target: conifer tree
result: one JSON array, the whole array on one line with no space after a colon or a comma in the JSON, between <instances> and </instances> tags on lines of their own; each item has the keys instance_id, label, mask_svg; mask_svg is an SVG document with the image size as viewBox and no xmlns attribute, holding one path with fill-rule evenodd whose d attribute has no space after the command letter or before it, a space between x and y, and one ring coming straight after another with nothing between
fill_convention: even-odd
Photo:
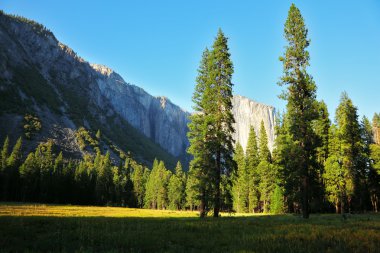
<instances>
[{"instance_id":1,"label":"conifer tree","mask_svg":"<svg viewBox=\"0 0 380 253\"><path fill-rule=\"evenodd\" d=\"M246 169L248 176L248 211L253 212L258 207L259 199L259 192L258 188L259 180L259 175L257 169L259 162L259 155L258 150L257 139L255 131L251 125L248 138L246 150Z\"/></svg>"},{"instance_id":2,"label":"conifer tree","mask_svg":"<svg viewBox=\"0 0 380 253\"><path fill-rule=\"evenodd\" d=\"M188 125L189 129L188 136L190 144L188 151L193 157L190 163L190 179L187 186L192 192L188 196L187 202L192 207L195 199L199 199L199 207L200 217L204 217L206 214L208 209L209 197L211 186L210 179L210 166L212 163L210 151L206 147L207 122L206 119L206 101L204 98L204 94L206 89L209 84L209 59L210 53L207 47L203 53L201 62L198 71L198 75L196 79L196 83L195 90L192 97L194 113L189 117L190 121Z\"/></svg>"},{"instance_id":3,"label":"conifer tree","mask_svg":"<svg viewBox=\"0 0 380 253\"><path fill-rule=\"evenodd\" d=\"M234 122L233 116L231 111L232 107L232 84L231 80L233 71L233 66L231 60L226 38L221 30L219 30L211 51L206 50L203 55L200 67L198 71L197 84L193 95L194 109L195 113L190 117L189 132L188 136L190 141L189 153L193 155L194 159L191 163L191 167L193 167L197 180L200 198L200 216L204 217L207 207L207 198L211 198L214 211L214 217L218 217L221 203L221 175L224 174L229 178L231 172L235 166L232 158L233 150L233 143L232 134L234 130L232 126Z\"/></svg>"},{"instance_id":4,"label":"conifer tree","mask_svg":"<svg viewBox=\"0 0 380 253\"><path fill-rule=\"evenodd\" d=\"M343 177L344 178L342 206L342 212L346 211L344 205L346 201L350 210L351 204L355 194L358 189L358 176L360 172L359 160L361 155L361 150L362 142L361 144L360 125L358 119L357 108L353 105L352 101L345 92L341 95L341 100L336 112L336 120L338 127L338 134L341 144L341 162Z\"/></svg>"},{"instance_id":5,"label":"conifer tree","mask_svg":"<svg viewBox=\"0 0 380 253\"><path fill-rule=\"evenodd\" d=\"M156 182L157 190L157 205L159 209L165 209L169 206L168 193L168 186L171 175L171 172L167 170L165 166L163 161L160 161L158 167L158 176L155 181Z\"/></svg>"},{"instance_id":6,"label":"conifer tree","mask_svg":"<svg viewBox=\"0 0 380 253\"><path fill-rule=\"evenodd\" d=\"M324 168L324 172L323 176L325 189L327 195L327 199L334 204L336 212L337 214L340 210L340 204L342 200L343 192L344 180L341 163L341 146L337 126L334 124L332 124L329 130L329 155L325 163Z\"/></svg>"},{"instance_id":7,"label":"conifer tree","mask_svg":"<svg viewBox=\"0 0 380 253\"><path fill-rule=\"evenodd\" d=\"M37 201L40 193L39 192L39 179L40 181L39 170L35 160L34 153L29 153L29 154L24 162L20 168L20 174L22 185L23 185L22 190L21 200L24 201Z\"/></svg>"},{"instance_id":8,"label":"conifer tree","mask_svg":"<svg viewBox=\"0 0 380 253\"><path fill-rule=\"evenodd\" d=\"M185 197L186 177L182 169L182 165L178 160L175 170L175 172L170 178L168 186L168 192L169 208L178 210L182 209L185 202Z\"/></svg>"},{"instance_id":9,"label":"conifer tree","mask_svg":"<svg viewBox=\"0 0 380 253\"><path fill-rule=\"evenodd\" d=\"M239 142L236 145L235 150L234 159L237 165L236 173L234 173L233 187L232 192L233 190L233 205L234 209L238 212L247 212L249 207L249 176L247 172L247 168L243 149Z\"/></svg>"},{"instance_id":10,"label":"conifer tree","mask_svg":"<svg viewBox=\"0 0 380 253\"><path fill-rule=\"evenodd\" d=\"M259 148L259 160L262 161L267 161L269 164L271 161L271 154L268 145L268 139L266 131L263 120L261 122L260 129Z\"/></svg>"},{"instance_id":11,"label":"conifer tree","mask_svg":"<svg viewBox=\"0 0 380 253\"><path fill-rule=\"evenodd\" d=\"M227 43L227 39L220 29L213 45L213 49L210 55L210 70L209 74L210 80L210 84L205 91L204 98L206 102L206 115L208 130L208 137L210 137L206 144L206 148L210 150L215 160L215 167L211 173L214 191L213 201L214 207L213 217L218 217L220 209L220 186L222 173L229 176L236 166L232 158L233 154L233 143L232 134L234 131L232 124L235 123L232 112L232 83L233 65L230 59L229 49Z\"/></svg>"},{"instance_id":12,"label":"conifer tree","mask_svg":"<svg viewBox=\"0 0 380 253\"><path fill-rule=\"evenodd\" d=\"M257 167L258 177L258 187L260 195L260 199L263 204L263 210L265 213L269 212L270 202L271 195L274 189L275 183L275 174L274 167L271 163L271 155L270 151L268 147L268 140L265 127L263 121L261 121L260 133L259 144L259 158L260 162Z\"/></svg>"},{"instance_id":13,"label":"conifer tree","mask_svg":"<svg viewBox=\"0 0 380 253\"><path fill-rule=\"evenodd\" d=\"M187 178L186 183L186 206L190 208L191 212L192 211L199 206L199 200L200 202L199 194L199 190L196 176L194 174L194 169L191 168L193 167L190 167Z\"/></svg>"},{"instance_id":14,"label":"conifer tree","mask_svg":"<svg viewBox=\"0 0 380 253\"><path fill-rule=\"evenodd\" d=\"M307 37L308 31L305 25L304 20L298 8L293 3L289 11L284 30L284 34L288 44L285 49L284 57L279 57L283 64L283 75L278 85L287 85L287 90L280 96L287 101L287 117L289 129L288 130L293 142L298 146L295 163L293 168L296 172L299 182L301 205L303 217L308 219L309 215L310 177L310 170L313 170L313 163L312 159L314 150L313 143L314 134L313 132L312 123L317 117L315 105L316 105L316 86L306 69L309 64L309 53L306 49L309 45L310 41Z\"/></svg>"},{"instance_id":15,"label":"conifer tree","mask_svg":"<svg viewBox=\"0 0 380 253\"><path fill-rule=\"evenodd\" d=\"M283 195L283 191L281 187L277 184L276 183L273 194L271 195L270 208L270 212L274 214L280 214L284 213L284 204L283 200L284 196Z\"/></svg>"},{"instance_id":16,"label":"conifer tree","mask_svg":"<svg viewBox=\"0 0 380 253\"><path fill-rule=\"evenodd\" d=\"M11 153L8 158L6 167L8 167L4 170L5 178L4 176L5 181L4 183L5 193L4 195L6 200L18 200L19 196L19 183L20 185L19 176L19 166L21 165L22 161L21 162L22 156L22 139L20 136L13 148Z\"/></svg>"},{"instance_id":17,"label":"conifer tree","mask_svg":"<svg viewBox=\"0 0 380 253\"><path fill-rule=\"evenodd\" d=\"M112 166L110 158L110 154L107 150L107 152L105 156L101 158L100 164L97 170L96 190L97 200L102 204L106 204L106 203L111 201L112 192L113 186L113 177Z\"/></svg>"},{"instance_id":18,"label":"conifer tree","mask_svg":"<svg viewBox=\"0 0 380 253\"><path fill-rule=\"evenodd\" d=\"M318 164L322 165L322 168L326 160L327 160L328 156L329 131L331 123L329 117L329 115L326 103L322 100L322 101L318 102L318 118L315 120L314 125L314 129L317 139L316 157ZM319 172L322 173L322 171Z\"/></svg>"},{"instance_id":19,"label":"conifer tree","mask_svg":"<svg viewBox=\"0 0 380 253\"><path fill-rule=\"evenodd\" d=\"M4 144L3 144L0 156L1 160L0 161L0 169L3 170L6 168L8 156L9 148L9 138L8 135L5 139Z\"/></svg>"},{"instance_id":20,"label":"conifer tree","mask_svg":"<svg viewBox=\"0 0 380 253\"><path fill-rule=\"evenodd\" d=\"M165 209L168 205L167 187L169 182L170 176L170 172L165 167L164 163L155 159L152 170L149 176L146 184L145 207L149 208L158 209Z\"/></svg>"},{"instance_id":21,"label":"conifer tree","mask_svg":"<svg viewBox=\"0 0 380 253\"><path fill-rule=\"evenodd\" d=\"M7 166L15 167L20 161L22 157L22 151L21 153L22 143L22 137L19 137L16 143L13 148L11 153L7 160Z\"/></svg>"},{"instance_id":22,"label":"conifer tree","mask_svg":"<svg viewBox=\"0 0 380 253\"><path fill-rule=\"evenodd\" d=\"M140 208L142 208L144 205L144 201L145 189L146 179L144 176L144 170L143 166L139 165L135 165L133 170L132 175L133 188L134 196L136 200L136 206Z\"/></svg>"},{"instance_id":23,"label":"conifer tree","mask_svg":"<svg viewBox=\"0 0 380 253\"><path fill-rule=\"evenodd\" d=\"M312 209L316 209L313 211L322 211L322 209L326 207L325 193L324 190L325 188L323 180L324 166L329 154L328 150L329 140L329 129L331 124L328 111L327 106L323 100L317 103L317 107L318 117L313 123L313 127L315 134L315 166L316 170L311 170L310 181L312 191L311 199Z\"/></svg>"}]
</instances>

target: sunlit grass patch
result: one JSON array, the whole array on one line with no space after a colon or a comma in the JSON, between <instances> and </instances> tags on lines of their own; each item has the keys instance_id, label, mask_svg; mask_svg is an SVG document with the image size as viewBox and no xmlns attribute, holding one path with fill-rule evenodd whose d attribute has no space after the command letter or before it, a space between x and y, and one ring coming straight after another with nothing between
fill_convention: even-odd
<instances>
[{"instance_id":1,"label":"sunlit grass patch","mask_svg":"<svg viewBox=\"0 0 380 253\"><path fill-rule=\"evenodd\" d=\"M116 207L107 207L19 204L0 204L0 252L18 251L45 252L156 252L334 252L380 252L380 215L372 214L349 215L346 220L334 214L311 215L310 220L304 220L299 216L290 214L282 215L248 215L223 213L223 217L216 219L212 218L200 219L197 212L122 208Z\"/></svg>"}]
</instances>

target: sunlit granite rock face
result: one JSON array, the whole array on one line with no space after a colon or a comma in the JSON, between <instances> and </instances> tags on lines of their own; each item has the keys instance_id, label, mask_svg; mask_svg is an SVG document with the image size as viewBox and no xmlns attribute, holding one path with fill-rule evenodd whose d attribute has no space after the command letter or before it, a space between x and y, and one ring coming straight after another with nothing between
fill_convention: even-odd
<instances>
[{"instance_id":1,"label":"sunlit granite rock face","mask_svg":"<svg viewBox=\"0 0 380 253\"><path fill-rule=\"evenodd\" d=\"M250 126L253 126L256 132L257 136L259 136L261 121L263 121L268 137L268 145L270 150L273 150L274 143L275 137L275 108L271 106L263 105L265 104L258 103L247 98L242 96L238 95L234 96L232 101L233 107L233 114L236 122L234 125L235 131L234 138L236 142L238 141L242 146L245 151L250 130Z\"/></svg>"},{"instance_id":2,"label":"sunlit granite rock face","mask_svg":"<svg viewBox=\"0 0 380 253\"><path fill-rule=\"evenodd\" d=\"M115 110L133 126L142 132L146 136L152 139L162 147L175 156L179 156L185 154L188 141L186 134L188 130L187 126L189 113L183 110L165 97L156 97L152 96L139 87L127 83L116 73L110 69L101 65L94 64L90 65L99 73L97 83L103 95L109 99Z\"/></svg>"},{"instance_id":3,"label":"sunlit granite rock face","mask_svg":"<svg viewBox=\"0 0 380 253\"><path fill-rule=\"evenodd\" d=\"M165 97L156 97L152 96L137 86L126 83L122 77L106 66L95 64L90 64L99 74L97 79L97 83L103 95L109 99L116 111L132 125L172 154L176 156L184 155L189 144L187 137L187 131L188 117L190 114L171 102ZM234 139L240 142L245 150L251 124L258 134L261 122L263 119L268 137L268 145L271 150L273 149L274 139L275 111L274 107L258 103L242 96L237 95L233 97L233 113L236 123L234 124L235 130Z\"/></svg>"}]
</instances>

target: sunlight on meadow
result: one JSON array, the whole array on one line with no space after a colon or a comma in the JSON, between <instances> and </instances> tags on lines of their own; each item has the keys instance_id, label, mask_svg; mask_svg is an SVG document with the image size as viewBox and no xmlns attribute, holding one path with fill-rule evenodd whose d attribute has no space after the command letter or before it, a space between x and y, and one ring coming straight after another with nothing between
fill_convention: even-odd
<instances>
[{"instance_id":1,"label":"sunlight on meadow","mask_svg":"<svg viewBox=\"0 0 380 253\"><path fill-rule=\"evenodd\" d=\"M40 216L63 217L136 217L143 218L141 217L164 218L185 218L198 217L199 213L196 211L181 211L163 210L141 209L134 208L112 207L81 206L69 205L56 205L34 204L17 204L12 203L8 204L4 204L0 205L0 216ZM262 214L230 213L222 213L222 217L231 217L253 216L264 215Z\"/></svg>"}]
</instances>

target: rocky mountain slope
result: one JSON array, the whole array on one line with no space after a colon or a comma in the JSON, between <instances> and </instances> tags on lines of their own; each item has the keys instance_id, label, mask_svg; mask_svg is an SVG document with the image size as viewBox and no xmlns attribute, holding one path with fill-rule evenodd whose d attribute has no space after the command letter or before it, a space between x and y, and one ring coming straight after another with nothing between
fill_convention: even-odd
<instances>
[{"instance_id":1,"label":"rocky mountain slope","mask_svg":"<svg viewBox=\"0 0 380 253\"><path fill-rule=\"evenodd\" d=\"M189 113L172 103L165 97L154 97L135 85L128 84L122 77L106 66L89 63L77 56L73 50L58 41L52 33L41 25L33 21L0 13L0 139L9 134L13 139L25 134L25 126L31 123L25 121L25 115L35 115L41 122L42 128L26 141L26 149L31 149L39 142L48 139L53 139L59 148L73 157L84 156L76 137L79 128L83 127L94 134L99 128L105 137L103 151L112 150L116 158L115 149L128 151L137 159L145 163L151 163L155 157L166 161L169 166L174 165L176 160L189 161L186 152L188 141L186 134ZM274 134L274 108L260 104L240 96L235 96L233 100L236 132L235 137L245 148L250 124L258 131L261 120L263 120L269 137L269 146L273 148Z\"/></svg>"},{"instance_id":2,"label":"rocky mountain slope","mask_svg":"<svg viewBox=\"0 0 380 253\"><path fill-rule=\"evenodd\" d=\"M146 135L135 126L133 119L142 122L147 119L139 119L139 114L146 114L141 103L152 101L150 106L159 105L158 112L161 107L161 98L154 98L137 87L125 84L114 85L120 79L117 74L105 73L101 68L92 66L87 62L76 55L74 51L58 41L52 33L41 25L33 21L0 13L0 140L4 139L5 135L9 135L13 140L25 134L26 127L32 124L25 121L25 115L34 115L43 126L33 134L33 138L25 139L24 146L26 152L31 150L40 142L51 138L58 148L72 157L81 157L85 153L80 148L75 136L79 128L83 127L94 134L99 128L105 138L103 150L123 150L130 153L138 160L148 164L152 162L155 157L164 161L170 166L174 166L176 161L184 158L177 155L172 155L149 137L156 133L153 126L149 126L151 135ZM128 100L129 105L135 105L133 109L123 109L115 107L119 97L123 100ZM110 90L117 91L120 87L124 87L118 97L106 97ZM135 114L130 124L122 114ZM164 138L157 136L157 140L171 142ZM165 114L156 116L168 121ZM151 98L142 100L138 94ZM180 109L174 105L165 107ZM117 160L118 154L112 154ZM110 80L114 81L111 88ZM123 92L129 95L124 97Z\"/></svg>"}]
</instances>

